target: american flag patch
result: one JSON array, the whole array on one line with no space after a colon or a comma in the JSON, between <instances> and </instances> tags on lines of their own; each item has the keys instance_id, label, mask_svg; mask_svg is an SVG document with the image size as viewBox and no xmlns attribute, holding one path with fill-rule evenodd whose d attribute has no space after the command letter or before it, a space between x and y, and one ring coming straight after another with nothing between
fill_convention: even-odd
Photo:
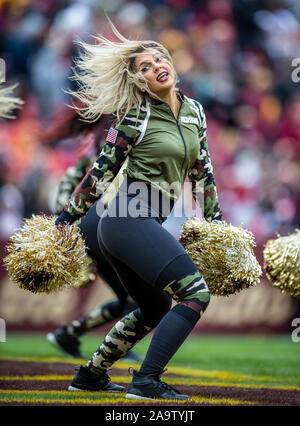
<instances>
[{"instance_id":1,"label":"american flag patch","mask_svg":"<svg viewBox=\"0 0 300 426\"><path fill-rule=\"evenodd\" d=\"M106 139L107 142L115 143L117 138L118 132L117 130L111 127L108 132Z\"/></svg>"}]
</instances>

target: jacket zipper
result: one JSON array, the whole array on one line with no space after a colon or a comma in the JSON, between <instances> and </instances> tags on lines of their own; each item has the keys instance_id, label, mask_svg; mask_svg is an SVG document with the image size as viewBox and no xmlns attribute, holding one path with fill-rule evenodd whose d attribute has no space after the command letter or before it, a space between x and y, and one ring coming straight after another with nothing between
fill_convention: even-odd
<instances>
[{"instance_id":1,"label":"jacket zipper","mask_svg":"<svg viewBox=\"0 0 300 426\"><path fill-rule=\"evenodd\" d=\"M179 124L177 120L177 125L182 141L183 141L185 154L184 159L182 163L181 169L181 173L183 171L183 167L185 162L187 158L187 150L185 141Z\"/></svg>"},{"instance_id":2,"label":"jacket zipper","mask_svg":"<svg viewBox=\"0 0 300 426\"><path fill-rule=\"evenodd\" d=\"M185 154L184 159L181 166L181 172L182 172L184 164L187 158L187 150L185 141L180 127L179 122L180 111L183 104L183 102L182 102L179 109L178 113L178 117L177 120L170 106L168 105L173 116L176 122L178 130L182 140L184 146L184 150Z\"/></svg>"}]
</instances>

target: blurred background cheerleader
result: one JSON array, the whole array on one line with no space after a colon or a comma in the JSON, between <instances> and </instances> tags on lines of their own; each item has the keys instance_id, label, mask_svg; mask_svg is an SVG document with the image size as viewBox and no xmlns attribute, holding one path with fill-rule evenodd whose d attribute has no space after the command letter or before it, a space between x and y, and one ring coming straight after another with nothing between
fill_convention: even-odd
<instances>
[{"instance_id":1,"label":"blurred background cheerleader","mask_svg":"<svg viewBox=\"0 0 300 426\"><path fill-rule=\"evenodd\" d=\"M129 299L128 294L115 271L98 249L96 230L100 219L94 207L79 223L79 228L88 249L88 253L93 262L89 276L91 283L95 280L94 273L99 274L116 296L117 300L98 305L85 315L56 330L47 334L47 340L61 351L69 356L80 358L85 358L80 349L80 337L87 333L127 314L137 307L135 303ZM55 213L59 215L70 198L74 190L90 168L102 149L104 142L103 136L112 123L114 117L103 115L95 123L88 123L81 121L76 111L72 110L67 114L50 129L42 133L41 138L42 143L58 143L66 138L76 138L79 145L79 150L83 151L76 164L68 168L59 185L55 205ZM130 350L122 359L129 361L141 361L143 357ZM88 281L85 285L89 285Z\"/></svg>"}]
</instances>

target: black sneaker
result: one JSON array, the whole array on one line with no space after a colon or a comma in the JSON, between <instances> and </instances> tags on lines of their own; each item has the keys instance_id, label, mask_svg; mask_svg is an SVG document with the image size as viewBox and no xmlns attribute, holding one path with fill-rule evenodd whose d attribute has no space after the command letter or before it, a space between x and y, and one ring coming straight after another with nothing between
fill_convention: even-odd
<instances>
[{"instance_id":1,"label":"black sneaker","mask_svg":"<svg viewBox=\"0 0 300 426\"><path fill-rule=\"evenodd\" d=\"M135 352L131 350L130 350L123 356L119 359L119 361L138 362L143 362L145 358Z\"/></svg>"},{"instance_id":2,"label":"black sneaker","mask_svg":"<svg viewBox=\"0 0 300 426\"><path fill-rule=\"evenodd\" d=\"M70 391L94 391L117 392L123 392L127 391L125 387L114 384L110 381L110 378L106 372L101 373L97 374L91 372L89 368L84 366L80 366L71 384L68 389Z\"/></svg>"},{"instance_id":3,"label":"black sneaker","mask_svg":"<svg viewBox=\"0 0 300 426\"><path fill-rule=\"evenodd\" d=\"M80 342L78 338L68 333L67 326L65 326L59 329L54 333L48 333L46 336L47 340L54 346L62 352L67 355L74 358L85 358L85 356L81 353L79 348Z\"/></svg>"},{"instance_id":4,"label":"black sneaker","mask_svg":"<svg viewBox=\"0 0 300 426\"><path fill-rule=\"evenodd\" d=\"M160 378L161 375L155 374L144 375L132 369L133 378L127 394L126 395L126 399L169 399L186 400L190 400L190 397L182 394L171 386L166 383L161 381Z\"/></svg>"}]
</instances>

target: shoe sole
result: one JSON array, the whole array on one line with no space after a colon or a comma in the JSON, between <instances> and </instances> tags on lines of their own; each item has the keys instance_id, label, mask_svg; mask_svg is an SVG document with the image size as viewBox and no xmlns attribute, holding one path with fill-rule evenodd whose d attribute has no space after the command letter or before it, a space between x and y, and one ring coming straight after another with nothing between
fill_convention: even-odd
<instances>
[{"instance_id":1,"label":"shoe sole","mask_svg":"<svg viewBox=\"0 0 300 426\"><path fill-rule=\"evenodd\" d=\"M84 357L83 356L79 357L73 355L65 350L59 343L56 339L54 334L52 333L48 333L46 336L47 341L50 343L57 349L61 352L66 355L70 358L79 359L77 358L84 359Z\"/></svg>"},{"instance_id":2,"label":"shoe sole","mask_svg":"<svg viewBox=\"0 0 300 426\"><path fill-rule=\"evenodd\" d=\"M153 401L156 399L148 397L144 397L133 394L127 393L125 397L125 398L130 399L138 399L149 400L153 400Z\"/></svg>"},{"instance_id":3,"label":"shoe sole","mask_svg":"<svg viewBox=\"0 0 300 426\"><path fill-rule=\"evenodd\" d=\"M117 393L121 393L126 391L125 387L124 390L107 390L103 389L97 390L83 389L77 388L73 386L69 386L68 389L68 391L75 392L102 392Z\"/></svg>"},{"instance_id":4,"label":"shoe sole","mask_svg":"<svg viewBox=\"0 0 300 426\"><path fill-rule=\"evenodd\" d=\"M190 397L186 398L156 398L144 397L133 394L127 393L129 394L126 394L125 398L130 399L137 399L152 400L154 401L158 399L162 399L166 401L171 400L182 400L180 401L187 400L191 400L191 398Z\"/></svg>"}]
</instances>

